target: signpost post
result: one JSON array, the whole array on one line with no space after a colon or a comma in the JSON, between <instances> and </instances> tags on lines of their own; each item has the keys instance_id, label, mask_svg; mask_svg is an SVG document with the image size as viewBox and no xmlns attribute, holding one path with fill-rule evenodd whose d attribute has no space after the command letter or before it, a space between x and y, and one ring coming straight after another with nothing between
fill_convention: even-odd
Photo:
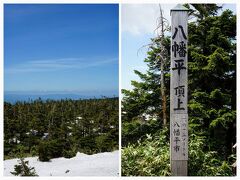
<instances>
[{"instance_id":1,"label":"signpost post","mask_svg":"<svg viewBox=\"0 0 240 180\"><path fill-rule=\"evenodd\" d=\"M171 9L171 31L172 35L171 40L171 72L170 95L170 142L171 164L171 174L174 176L187 176L188 146L188 112L187 107L188 91L187 82L188 78L187 63L187 52L188 34L187 27L188 13L188 9L181 5L177 5L174 9Z\"/></svg>"}]
</instances>

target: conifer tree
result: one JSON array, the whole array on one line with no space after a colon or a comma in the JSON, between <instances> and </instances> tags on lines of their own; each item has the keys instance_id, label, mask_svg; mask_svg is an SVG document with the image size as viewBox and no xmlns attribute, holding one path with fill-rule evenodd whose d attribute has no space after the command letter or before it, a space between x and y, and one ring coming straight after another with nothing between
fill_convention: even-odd
<instances>
[{"instance_id":1,"label":"conifer tree","mask_svg":"<svg viewBox=\"0 0 240 180\"><path fill-rule=\"evenodd\" d=\"M186 4L185 6L190 9L189 15L188 32L188 82L189 138L189 175L209 175L213 176L220 175L233 175L231 169L231 165L235 160L235 154L232 150L232 146L236 143L236 16L229 9L221 12L221 8L215 4L194 4L190 5ZM141 79L140 83L132 80L133 90L122 90L123 96L122 103L123 107L122 112L122 137L123 141L122 162L122 174L127 176L138 175L144 176L165 175L171 175L170 169L169 148L169 132L167 128L163 128L163 120L161 114L163 110L161 101L163 96L159 93L161 85L160 77L161 71L161 64L156 60L161 48L154 46L150 46L147 58L143 61L147 63L148 69L145 74L135 70L135 72ZM169 83L170 79L169 68L169 58L165 67L165 79L168 108L169 110ZM153 123L150 118L143 127L139 122L141 117L145 112L151 116L158 115L157 122ZM164 38L165 48L170 51L170 37ZM152 39L153 43L157 40Z\"/></svg>"},{"instance_id":2,"label":"conifer tree","mask_svg":"<svg viewBox=\"0 0 240 180\"><path fill-rule=\"evenodd\" d=\"M217 151L227 157L232 152L231 148L236 142L236 87L236 16L230 10L226 10L219 15L217 15L221 7L214 4L193 4L192 6L186 5L190 10L190 18L194 19L188 24L189 38L188 52L189 96L188 104L189 108L189 119L190 133L193 132L206 138L210 148ZM138 125L134 126L144 112L152 116L157 115L157 120L161 128L163 123L162 115L162 97L160 93L161 84L160 79L161 69L161 62L157 60L157 55L161 52L161 48L154 46L150 46L148 53L148 57L143 61L147 63L148 69L146 73L142 73L136 70L134 71L141 79L140 83L132 80L133 90L121 90L124 96L122 102L123 108L122 112L123 128L123 135L124 145L131 141L134 130L139 129ZM169 68L169 57L164 69L167 100L167 109L169 109L169 83L170 79ZM169 37L165 37L163 42L170 55L170 41ZM138 137L145 135L147 131L142 131ZM156 38L151 40L156 43Z\"/></svg>"},{"instance_id":3,"label":"conifer tree","mask_svg":"<svg viewBox=\"0 0 240 180\"><path fill-rule=\"evenodd\" d=\"M24 158L20 158L19 162L20 160L19 164L14 166L14 171L10 173L16 176L39 176L36 173L35 168L33 167L29 167L28 164L29 162L24 160Z\"/></svg>"}]
</instances>

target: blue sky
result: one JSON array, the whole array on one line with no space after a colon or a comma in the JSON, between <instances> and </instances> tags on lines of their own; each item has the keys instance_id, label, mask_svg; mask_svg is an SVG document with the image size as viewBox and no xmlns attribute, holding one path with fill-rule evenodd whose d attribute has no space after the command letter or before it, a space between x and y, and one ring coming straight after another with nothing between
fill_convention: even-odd
<instances>
[{"instance_id":1,"label":"blue sky","mask_svg":"<svg viewBox=\"0 0 240 180\"><path fill-rule=\"evenodd\" d=\"M85 4L64 5L57 4L53 5L47 4L37 4L33 5L29 4L20 4L16 5L4 4L4 91L35 91L44 92L48 91L75 92L99 92L103 95L118 95L118 9L118 5L110 4L93 5Z\"/></svg>"},{"instance_id":2,"label":"blue sky","mask_svg":"<svg viewBox=\"0 0 240 180\"><path fill-rule=\"evenodd\" d=\"M148 47L142 47L151 43L151 38L155 37L154 29L157 27L156 20L159 16L159 4L123 4L121 10L122 27L121 31L122 35L122 58L121 62L122 62L121 72L122 76L121 85L123 89L132 89L131 80L135 80L140 81L139 77L132 71L137 70L141 72L145 73L147 69L146 63L144 63L144 59L147 57L147 53ZM170 9L174 8L177 4L161 4L163 10L164 16L170 23ZM236 15L236 8L235 4L223 4L223 10L228 9L232 10Z\"/></svg>"}]
</instances>

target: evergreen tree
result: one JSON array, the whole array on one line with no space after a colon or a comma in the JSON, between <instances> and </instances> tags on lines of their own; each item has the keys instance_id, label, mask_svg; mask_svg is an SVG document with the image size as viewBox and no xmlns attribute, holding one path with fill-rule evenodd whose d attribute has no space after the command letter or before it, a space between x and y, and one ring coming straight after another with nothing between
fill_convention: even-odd
<instances>
[{"instance_id":1,"label":"evergreen tree","mask_svg":"<svg viewBox=\"0 0 240 180\"><path fill-rule=\"evenodd\" d=\"M198 153L216 154L210 158L215 159L219 162L217 166L224 166L224 161L228 162L226 175L230 175L229 170L229 165L234 161L232 147L236 142L236 16L229 10L225 10L218 16L218 12L222 9L215 4L194 4L185 6L191 10L189 12L191 20L188 25L188 44L188 80L189 90L188 94L189 124L189 128L190 142L202 142ZM140 83L132 80L133 90L121 90L124 96L122 102L123 107L122 114L123 129L122 138L124 147L123 154L126 153L123 157L127 162L123 164L123 173L128 174L127 166L128 160L132 160L130 150L132 147L142 153L146 152L142 148L141 141L145 145L145 140L150 141L147 134L153 134L152 143L155 143L154 137L159 138L159 133L163 128L162 109L162 99L160 91L161 84L160 80L161 70L161 61L158 61L158 55L161 51L161 46L150 46L147 57L144 61L147 63L148 69L146 73L142 73L136 70L134 71L141 79ZM168 58L167 63L164 70L167 100L167 109L169 109L169 88L170 76L169 72L170 64L170 59ZM200 170L202 159L199 161L192 159L195 169L191 169L190 175L203 175L204 173ZM164 37L164 47L170 51L170 37ZM149 120L141 124L143 114L151 115ZM147 165L142 164L134 168L140 168ZM153 44L159 41L155 39L151 39ZM148 159L142 159L143 155L139 155L142 162ZM209 174L217 175L217 170ZM164 139L169 142L169 135ZM223 170L219 175L225 175ZM157 116L157 121L152 120ZM190 152L195 150L190 148ZM163 171L168 171L168 169L163 169ZM170 57L169 51L167 56ZM210 167L208 164L205 168ZM163 153L161 156L167 155Z\"/></svg>"},{"instance_id":2,"label":"evergreen tree","mask_svg":"<svg viewBox=\"0 0 240 180\"><path fill-rule=\"evenodd\" d=\"M33 167L29 167L28 164L29 162L24 160L24 158L20 158L19 162L20 160L19 164L14 166L14 171L10 173L13 174L15 176L39 176L36 173L35 168Z\"/></svg>"},{"instance_id":3,"label":"evergreen tree","mask_svg":"<svg viewBox=\"0 0 240 180\"><path fill-rule=\"evenodd\" d=\"M188 30L189 28L189 57L188 61L189 73L189 114L190 126L195 133L207 136L209 148L218 150L218 152L227 157L232 151L232 147L236 142L236 91L236 16L229 10L224 11L220 16L218 16L203 5L200 9L207 8L203 18L197 19L197 21L189 23ZM213 10L215 6L215 11L219 8L215 5L210 5Z\"/></svg>"},{"instance_id":4,"label":"evergreen tree","mask_svg":"<svg viewBox=\"0 0 240 180\"><path fill-rule=\"evenodd\" d=\"M112 151L118 148L118 106L118 98L104 98L102 99L72 100L69 99L56 101L52 100L42 101L40 98L34 101L24 102L17 102L16 104L4 103L4 158L14 158L19 151L22 157L38 155L40 161L49 161L53 158L62 157L70 158L76 155L78 151L89 154L107 151ZM104 143L100 145L101 138L104 138Z\"/></svg>"}]
</instances>

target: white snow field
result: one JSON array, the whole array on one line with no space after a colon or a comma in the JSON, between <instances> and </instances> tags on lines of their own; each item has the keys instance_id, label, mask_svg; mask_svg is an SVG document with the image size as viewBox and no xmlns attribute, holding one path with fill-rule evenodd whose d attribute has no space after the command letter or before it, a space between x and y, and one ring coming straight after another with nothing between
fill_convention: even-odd
<instances>
[{"instance_id":1,"label":"white snow field","mask_svg":"<svg viewBox=\"0 0 240 180\"><path fill-rule=\"evenodd\" d=\"M53 159L49 162L40 162L37 157L29 157L24 159L29 161L29 166L34 167L38 176L118 176L119 170L119 151L115 151L111 152L100 153L92 155L87 155L82 153L78 153L75 157L69 159L63 158L57 158ZM10 172L14 171L14 165L19 164L17 159L4 160L4 176L14 176Z\"/></svg>"}]
</instances>

